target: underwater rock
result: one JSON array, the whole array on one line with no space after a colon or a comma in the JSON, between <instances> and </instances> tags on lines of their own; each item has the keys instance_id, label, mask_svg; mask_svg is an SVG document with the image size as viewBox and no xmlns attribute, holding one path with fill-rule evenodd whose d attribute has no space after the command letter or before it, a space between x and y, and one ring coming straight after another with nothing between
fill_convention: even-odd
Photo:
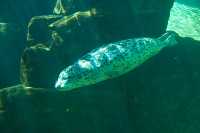
<instances>
[{"instance_id":1,"label":"underwater rock","mask_svg":"<svg viewBox=\"0 0 200 133\"><path fill-rule=\"evenodd\" d=\"M175 133L179 132L184 133L191 133L199 131L200 118L200 96L200 81L200 59L200 42L194 40L190 38L182 38L179 45L162 50L159 54L148 61L133 71L119 78L106 81L94 86L89 86L84 89L76 90L69 92L61 92L46 88L24 88L20 85L7 88L0 90L0 122L1 132L6 133L22 133L33 132L42 133L46 132L57 133L64 133L68 132L77 133L85 132L90 133L98 132L103 133L131 133L135 132L144 133L150 132L159 133Z\"/></svg>"}]
</instances>

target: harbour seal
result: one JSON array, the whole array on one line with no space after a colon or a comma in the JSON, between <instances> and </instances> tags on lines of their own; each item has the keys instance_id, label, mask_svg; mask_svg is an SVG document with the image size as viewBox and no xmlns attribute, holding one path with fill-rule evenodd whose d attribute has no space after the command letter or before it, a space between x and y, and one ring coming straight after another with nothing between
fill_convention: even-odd
<instances>
[{"instance_id":1,"label":"harbour seal","mask_svg":"<svg viewBox=\"0 0 200 133\"><path fill-rule=\"evenodd\" d=\"M166 47L171 46L178 44L177 40L178 34L172 31L168 31L159 38L136 38L124 40L104 45L98 48L93 50L85 55L72 65L69 66L61 72L55 85L55 88L58 90L68 91L85 86L95 84L102 81L120 76L134 69L155 55L159 53L162 49Z\"/></svg>"}]
</instances>

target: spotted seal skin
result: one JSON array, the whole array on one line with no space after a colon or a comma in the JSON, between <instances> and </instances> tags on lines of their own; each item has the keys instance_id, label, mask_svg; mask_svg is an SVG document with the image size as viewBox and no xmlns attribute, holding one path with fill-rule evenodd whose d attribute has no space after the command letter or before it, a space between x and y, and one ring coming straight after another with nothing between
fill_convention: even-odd
<instances>
[{"instance_id":1,"label":"spotted seal skin","mask_svg":"<svg viewBox=\"0 0 200 133\"><path fill-rule=\"evenodd\" d=\"M55 89L63 91L67 91L86 86L90 85L95 84L102 81L120 76L134 69L146 61L153 56L157 54L164 48L168 46L172 46L178 44L177 39L178 35L174 32L168 31L160 37L156 39L150 38L141 38L129 39L116 42L105 45L99 48L93 50L85 55L72 65L69 66L61 72L55 85Z\"/></svg>"}]
</instances>

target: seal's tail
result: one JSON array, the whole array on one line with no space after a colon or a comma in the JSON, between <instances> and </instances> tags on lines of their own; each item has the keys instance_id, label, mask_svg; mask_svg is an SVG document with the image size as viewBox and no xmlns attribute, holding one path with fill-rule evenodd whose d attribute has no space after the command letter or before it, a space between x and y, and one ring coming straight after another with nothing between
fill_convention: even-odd
<instances>
[{"instance_id":1,"label":"seal's tail","mask_svg":"<svg viewBox=\"0 0 200 133\"><path fill-rule=\"evenodd\" d=\"M158 40L165 43L167 47L168 46L173 46L178 44L178 41L180 37L176 32L172 31L167 31L167 32L162 35L162 36L158 38Z\"/></svg>"}]
</instances>

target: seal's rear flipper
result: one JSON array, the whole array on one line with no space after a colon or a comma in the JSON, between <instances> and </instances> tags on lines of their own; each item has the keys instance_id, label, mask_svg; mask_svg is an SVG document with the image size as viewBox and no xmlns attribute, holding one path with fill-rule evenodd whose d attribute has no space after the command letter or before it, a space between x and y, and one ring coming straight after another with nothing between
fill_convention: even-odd
<instances>
[{"instance_id":1,"label":"seal's rear flipper","mask_svg":"<svg viewBox=\"0 0 200 133\"><path fill-rule=\"evenodd\" d=\"M180 37L176 32L172 31L167 31L167 32L162 35L162 36L157 39L160 41L166 43L166 46L173 46L178 44Z\"/></svg>"}]
</instances>

